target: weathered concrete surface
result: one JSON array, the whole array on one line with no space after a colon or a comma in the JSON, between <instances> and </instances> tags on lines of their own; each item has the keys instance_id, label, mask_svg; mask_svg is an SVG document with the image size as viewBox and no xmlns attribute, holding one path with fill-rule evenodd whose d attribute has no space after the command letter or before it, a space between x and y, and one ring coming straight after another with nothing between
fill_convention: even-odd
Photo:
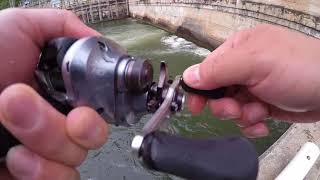
<instances>
[{"instance_id":1,"label":"weathered concrete surface","mask_svg":"<svg viewBox=\"0 0 320 180\"><path fill-rule=\"evenodd\" d=\"M245 28L252 27L260 23L270 23L286 27L320 39L320 0L215 0L130 0L130 12L132 17L139 18L170 31L178 34L192 41L201 42L203 46L214 48L218 46L228 37L235 32ZM295 155L303 144L308 141L314 142L320 146L320 123L313 124L293 124L290 128L283 136L260 157L260 163L259 180L265 180L274 179L284 168ZM320 179L320 162L319 159L306 178L308 180L313 180Z\"/></svg>"},{"instance_id":2,"label":"weathered concrete surface","mask_svg":"<svg viewBox=\"0 0 320 180\"><path fill-rule=\"evenodd\" d=\"M281 138L279 138L277 142L272 145L267 151L260 156L260 167L258 180L267 180L274 179L286 166L293 158L300 149L302 145L307 142L315 142L320 148L320 122L316 123L308 124L295 124L290 127L285 134L283 134ZM320 163L319 158L305 179L308 180L315 180L320 179Z\"/></svg>"},{"instance_id":3,"label":"weathered concrete surface","mask_svg":"<svg viewBox=\"0 0 320 180\"><path fill-rule=\"evenodd\" d=\"M207 47L216 47L220 44L233 33L242 29L254 26L260 23L270 23L279 25L293 29L315 37L320 37L320 2L316 0L272 0L268 1L258 0L203 0L201 1L195 0L130 0L130 12L133 17L140 18L162 27L170 31L181 35L191 40L199 40Z\"/></svg>"},{"instance_id":4,"label":"weathered concrete surface","mask_svg":"<svg viewBox=\"0 0 320 180\"><path fill-rule=\"evenodd\" d=\"M297 11L304 12L304 13L316 16L318 16L320 12L320 1L318 0L267 0L269 1L263 0L251 0L251 2L263 3L267 4L274 5L282 7L286 7L287 9L291 9Z\"/></svg>"}]
</instances>

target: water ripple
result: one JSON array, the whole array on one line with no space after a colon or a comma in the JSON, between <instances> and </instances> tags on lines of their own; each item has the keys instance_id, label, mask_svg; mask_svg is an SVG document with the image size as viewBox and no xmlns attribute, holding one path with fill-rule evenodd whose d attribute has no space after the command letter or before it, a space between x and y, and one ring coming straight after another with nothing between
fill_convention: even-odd
<instances>
[{"instance_id":1,"label":"water ripple","mask_svg":"<svg viewBox=\"0 0 320 180\"><path fill-rule=\"evenodd\" d=\"M202 48L187 40L182 38L175 35L171 35L169 36L165 36L161 38L161 43L167 46L168 46L171 51L176 51L180 52L181 51L190 52L197 55L204 57L208 55L209 55L210 51L204 48Z\"/></svg>"}]
</instances>

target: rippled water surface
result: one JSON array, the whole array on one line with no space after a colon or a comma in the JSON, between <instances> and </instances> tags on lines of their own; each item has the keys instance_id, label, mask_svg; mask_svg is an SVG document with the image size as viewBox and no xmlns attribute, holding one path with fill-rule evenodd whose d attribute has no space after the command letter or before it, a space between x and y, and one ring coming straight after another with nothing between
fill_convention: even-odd
<instances>
[{"instance_id":1,"label":"rippled water surface","mask_svg":"<svg viewBox=\"0 0 320 180\"><path fill-rule=\"evenodd\" d=\"M180 74L188 67L193 64L199 63L204 57L210 53L209 51L181 38L162 30L152 26L140 23L134 20L129 19L102 23L93 25L93 27L107 37L112 39L128 49L129 54L148 58L152 60L155 70L159 65L160 61L164 60L168 63L170 77ZM110 127L110 135L107 144L99 150L91 152L87 160L79 169L81 173L82 179L87 180L159 180L179 179L178 178L160 173L157 173L144 169L137 160L132 157L130 153L130 144L135 133L140 131L148 118L148 115L137 124L131 128L115 127ZM185 109L180 115L171 118L170 131L183 136L194 137L205 137L235 135L241 135L239 130L232 122L219 120L211 116L207 109L199 116L193 116ZM271 121L268 122L271 129L271 136L257 140L252 140L256 147L259 153L263 152L288 128L288 124ZM158 70L155 75L157 78Z\"/></svg>"}]
</instances>

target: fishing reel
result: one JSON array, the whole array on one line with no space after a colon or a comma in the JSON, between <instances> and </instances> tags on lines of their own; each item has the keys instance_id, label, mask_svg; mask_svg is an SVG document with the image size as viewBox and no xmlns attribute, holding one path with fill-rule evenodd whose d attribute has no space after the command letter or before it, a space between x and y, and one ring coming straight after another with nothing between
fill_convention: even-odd
<instances>
[{"instance_id":1,"label":"fishing reel","mask_svg":"<svg viewBox=\"0 0 320 180\"><path fill-rule=\"evenodd\" d=\"M144 114L155 112L165 98L165 93L172 82L168 79L166 63L162 62L160 72L159 83L153 82L153 68L150 60L136 57L128 55L124 49L113 41L109 39L101 37L89 37L78 40L70 38L60 38L52 41L43 49L38 67L35 74L38 83L44 96L49 98L51 103L58 109L66 113L74 107L81 106L88 106L94 109L109 123L124 126L130 126L136 123ZM177 90L175 100L172 104L175 111L180 111L183 105L184 95L183 91Z\"/></svg>"},{"instance_id":2,"label":"fishing reel","mask_svg":"<svg viewBox=\"0 0 320 180\"><path fill-rule=\"evenodd\" d=\"M135 156L151 169L168 173L190 179L236 179L254 180L257 176L258 166L258 158L255 149L246 139L237 137L206 139L189 139L162 132L160 128L169 117L182 110L185 98L185 91L205 96L214 99L225 97L226 87L207 91L194 89L186 85L180 75L169 80L166 63L161 61L159 78L157 82L153 81L153 67L150 60L129 55L122 47L113 41L104 37L89 37L78 39L63 37L51 41L43 48L35 74L39 89L39 93L59 111L66 114L75 107L82 106L88 106L94 109L109 123L128 127L133 125L140 120L142 116L148 113L153 114L139 134L134 137L131 146ZM0 124L0 157L5 157L9 149L20 143Z\"/></svg>"}]
</instances>

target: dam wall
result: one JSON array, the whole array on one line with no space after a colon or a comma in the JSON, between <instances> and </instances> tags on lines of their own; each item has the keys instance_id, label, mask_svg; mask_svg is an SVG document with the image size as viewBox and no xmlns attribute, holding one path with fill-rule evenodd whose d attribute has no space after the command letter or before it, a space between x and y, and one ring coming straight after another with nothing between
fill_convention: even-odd
<instances>
[{"instance_id":1,"label":"dam wall","mask_svg":"<svg viewBox=\"0 0 320 180\"><path fill-rule=\"evenodd\" d=\"M21 1L19 7L26 8L49 8L66 9L74 12L83 22L88 24L97 23L103 21L108 21L127 18L129 17L129 11L128 0L49 0L51 1L45 0L31 0L29 1Z\"/></svg>"},{"instance_id":2,"label":"dam wall","mask_svg":"<svg viewBox=\"0 0 320 180\"><path fill-rule=\"evenodd\" d=\"M221 44L225 39L233 33L242 29L252 27L260 23L266 23L279 25L319 38L320 36L320 1L316 0L271 0L267 1L263 0L129 0L130 13L132 17L148 21L165 29L194 41L200 41L204 47L214 48Z\"/></svg>"}]
</instances>

